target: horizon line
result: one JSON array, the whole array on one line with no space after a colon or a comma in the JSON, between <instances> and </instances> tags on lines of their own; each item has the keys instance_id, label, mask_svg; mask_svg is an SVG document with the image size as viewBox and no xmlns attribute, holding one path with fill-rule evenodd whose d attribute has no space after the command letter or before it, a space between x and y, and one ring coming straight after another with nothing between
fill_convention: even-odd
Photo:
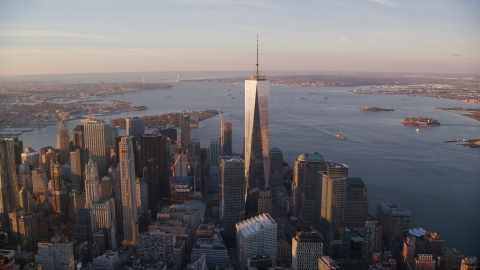
<instances>
[{"instance_id":1,"label":"horizon line","mask_svg":"<svg viewBox=\"0 0 480 270\"><path fill-rule=\"evenodd\" d=\"M270 70L266 71L262 71L268 73L268 72L273 73L279 72L288 73L290 72L296 75L299 73L304 73L301 75L313 75L316 73L345 74L351 73L352 74L445 74L443 75L452 74L461 74L476 75L480 75L480 72L434 72L424 71L420 72L412 71L342 71L308 70L296 71L294 70ZM246 73L252 71L244 70L198 70L180 71L137 71L101 72L78 72L74 73L70 72L64 73L47 73L5 74L0 74L0 77L30 76L41 76L64 75L86 75L109 74L113 74L154 73L181 73L196 72L200 73L217 72L239 72Z\"/></svg>"}]
</instances>

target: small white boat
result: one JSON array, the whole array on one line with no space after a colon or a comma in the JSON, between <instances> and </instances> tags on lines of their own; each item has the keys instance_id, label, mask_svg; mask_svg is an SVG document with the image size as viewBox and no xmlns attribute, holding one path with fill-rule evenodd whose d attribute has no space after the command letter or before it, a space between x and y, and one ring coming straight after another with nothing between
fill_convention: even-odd
<instances>
[{"instance_id":1,"label":"small white boat","mask_svg":"<svg viewBox=\"0 0 480 270\"><path fill-rule=\"evenodd\" d=\"M416 128L416 132L419 132L419 128Z\"/></svg>"}]
</instances>

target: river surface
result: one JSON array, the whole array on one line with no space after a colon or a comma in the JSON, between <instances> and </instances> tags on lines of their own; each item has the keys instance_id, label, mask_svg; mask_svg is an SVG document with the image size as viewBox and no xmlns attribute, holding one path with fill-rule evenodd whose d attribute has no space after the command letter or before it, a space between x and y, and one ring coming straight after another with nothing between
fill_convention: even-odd
<instances>
[{"instance_id":1,"label":"river surface","mask_svg":"<svg viewBox=\"0 0 480 270\"><path fill-rule=\"evenodd\" d=\"M349 175L362 178L368 189L370 214L375 214L378 202L387 201L412 211L411 227L422 227L426 230L436 232L445 240L443 249L456 247L465 254L480 257L480 171L480 149L471 149L451 143L444 143L444 140L473 139L480 138L480 122L460 115L434 109L436 107L480 107L480 104L471 104L452 100L394 95L359 95L346 92L347 88L303 88L275 85L270 86L270 146L278 146L283 153L285 161L292 165L296 157L303 152L319 152L324 158L347 164L349 168ZM111 115L111 118L157 114L187 110L221 109L224 121L233 123L233 151L242 153L242 139L244 131L244 84L175 82L176 73L145 74L145 81L170 82L174 87L170 89L104 97L104 99L115 99L130 102L134 105L146 105L148 110ZM67 83L140 81L142 73L132 74L96 74L0 77L0 81L29 81ZM35 150L48 145L55 146L58 124L22 134L20 138L26 146L32 146ZM200 135L202 147L208 147L210 138L219 138L221 120L216 116L201 122ZM416 127L409 127L398 124L406 117L421 117L433 118L444 124L462 124L467 126L455 126L445 125L434 128L422 128L416 133ZM206 78L247 75L242 73L181 73L181 79ZM394 108L394 112L362 112L357 109L365 106L366 101L371 107ZM66 122L70 132L80 120ZM335 136L339 132L345 134L346 140L339 140Z\"/></svg>"}]
</instances>

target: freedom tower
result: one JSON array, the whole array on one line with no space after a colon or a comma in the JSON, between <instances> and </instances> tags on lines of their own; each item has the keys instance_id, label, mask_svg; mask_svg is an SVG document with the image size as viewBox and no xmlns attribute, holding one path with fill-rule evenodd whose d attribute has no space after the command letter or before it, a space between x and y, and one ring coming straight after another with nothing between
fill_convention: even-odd
<instances>
[{"instance_id":1,"label":"freedom tower","mask_svg":"<svg viewBox=\"0 0 480 270\"><path fill-rule=\"evenodd\" d=\"M259 74L258 53L258 34L257 36L257 61L255 74L245 81L245 127L244 150L246 189L246 201L248 213L257 212L258 202L258 192L260 186L268 186L270 168L269 163L269 81Z\"/></svg>"}]
</instances>

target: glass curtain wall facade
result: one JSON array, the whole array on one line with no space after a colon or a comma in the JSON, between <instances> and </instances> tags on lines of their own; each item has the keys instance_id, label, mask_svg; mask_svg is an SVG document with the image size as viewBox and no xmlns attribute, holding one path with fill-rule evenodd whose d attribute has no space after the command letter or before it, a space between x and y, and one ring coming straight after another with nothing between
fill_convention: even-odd
<instances>
[{"instance_id":1,"label":"glass curtain wall facade","mask_svg":"<svg viewBox=\"0 0 480 270\"><path fill-rule=\"evenodd\" d=\"M269 161L269 81L263 76L256 75L245 81L245 138L244 145L245 173L247 188L246 199L248 210L257 211L256 198L253 193L261 186L269 186L269 174L270 170Z\"/></svg>"}]
</instances>

